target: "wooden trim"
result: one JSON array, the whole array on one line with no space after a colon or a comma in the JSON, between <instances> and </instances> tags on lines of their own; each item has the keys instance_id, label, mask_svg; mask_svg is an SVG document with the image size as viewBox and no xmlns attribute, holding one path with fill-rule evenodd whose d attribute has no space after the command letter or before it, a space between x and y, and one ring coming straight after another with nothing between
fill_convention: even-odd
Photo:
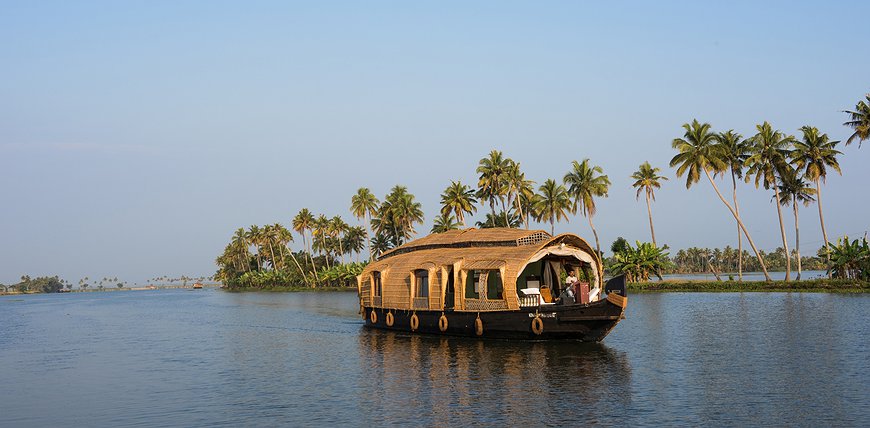
<instances>
[{"instance_id":1,"label":"wooden trim","mask_svg":"<svg viewBox=\"0 0 870 428\"><path fill-rule=\"evenodd\" d=\"M627 305L627 297L625 297L615 293L607 293L607 301L615 305L625 308Z\"/></svg>"}]
</instances>

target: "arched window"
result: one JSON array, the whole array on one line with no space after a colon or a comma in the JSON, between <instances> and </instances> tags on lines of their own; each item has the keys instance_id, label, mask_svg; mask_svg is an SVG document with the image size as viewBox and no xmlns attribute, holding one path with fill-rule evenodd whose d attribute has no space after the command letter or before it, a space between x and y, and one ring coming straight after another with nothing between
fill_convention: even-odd
<instances>
[{"instance_id":1,"label":"arched window","mask_svg":"<svg viewBox=\"0 0 870 428\"><path fill-rule=\"evenodd\" d=\"M373 285L372 283L373 296L378 297L382 296L381 273L376 271L372 272L372 279Z\"/></svg>"},{"instance_id":2,"label":"arched window","mask_svg":"<svg viewBox=\"0 0 870 428\"><path fill-rule=\"evenodd\" d=\"M420 298L422 297L424 298L429 296L429 274L428 270L419 269L415 271L416 295L414 296Z\"/></svg>"}]
</instances>

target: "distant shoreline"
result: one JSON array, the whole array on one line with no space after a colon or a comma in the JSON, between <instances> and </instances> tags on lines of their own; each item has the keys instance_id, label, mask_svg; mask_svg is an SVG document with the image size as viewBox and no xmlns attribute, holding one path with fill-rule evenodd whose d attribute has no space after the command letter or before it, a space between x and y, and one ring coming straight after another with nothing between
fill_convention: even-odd
<instances>
[{"instance_id":1,"label":"distant shoreline","mask_svg":"<svg viewBox=\"0 0 870 428\"><path fill-rule=\"evenodd\" d=\"M813 292L836 293L859 293L870 292L870 282L856 280L834 279L814 279L812 280L791 281L777 280L769 282L763 281L746 281L684 280L669 280L653 282L630 283L626 286L629 292Z\"/></svg>"}]
</instances>

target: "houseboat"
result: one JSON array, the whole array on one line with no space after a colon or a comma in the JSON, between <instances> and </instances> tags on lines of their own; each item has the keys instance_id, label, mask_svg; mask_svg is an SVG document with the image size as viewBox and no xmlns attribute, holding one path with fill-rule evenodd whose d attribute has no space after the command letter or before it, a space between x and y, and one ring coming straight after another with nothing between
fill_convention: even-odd
<instances>
[{"instance_id":1,"label":"houseboat","mask_svg":"<svg viewBox=\"0 0 870 428\"><path fill-rule=\"evenodd\" d=\"M569 339L593 342L601 341L623 317L627 302L624 278L620 276L603 283L603 268L599 255L584 239L572 234L552 236L546 232L506 228L476 229L471 228L430 235L407 243L382 254L357 277L361 313L367 327L432 334L511 339Z\"/></svg>"}]
</instances>

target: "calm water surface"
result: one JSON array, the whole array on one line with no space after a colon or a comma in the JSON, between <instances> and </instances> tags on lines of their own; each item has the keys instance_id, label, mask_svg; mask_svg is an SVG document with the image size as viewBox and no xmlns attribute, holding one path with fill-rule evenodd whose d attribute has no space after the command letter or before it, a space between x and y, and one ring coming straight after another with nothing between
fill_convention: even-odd
<instances>
[{"instance_id":1,"label":"calm water surface","mask_svg":"<svg viewBox=\"0 0 870 428\"><path fill-rule=\"evenodd\" d=\"M419 336L365 330L357 314L357 299L354 293L229 293L208 289L17 296L0 297L0 426L308 426L318 424L360 426L375 424L442 426L449 425L679 425L870 426L870 357L868 346L870 296L802 293L631 294L626 318L602 344L552 343L519 343Z\"/></svg>"}]
</instances>

